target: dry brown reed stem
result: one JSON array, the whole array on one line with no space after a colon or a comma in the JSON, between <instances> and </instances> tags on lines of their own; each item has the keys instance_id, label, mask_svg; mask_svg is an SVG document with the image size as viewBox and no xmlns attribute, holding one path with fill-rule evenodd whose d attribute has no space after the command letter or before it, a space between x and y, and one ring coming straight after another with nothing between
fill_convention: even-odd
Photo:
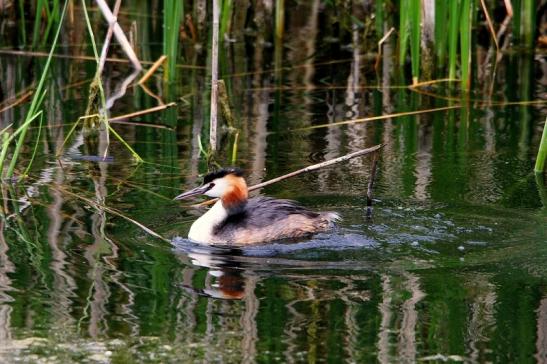
<instances>
[{"instance_id":1,"label":"dry brown reed stem","mask_svg":"<svg viewBox=\"0 0 547 364\"><path fill-rule=\"evenodd\" d=\"M222 76L225 78L239 77L242 76L257 75L267 73L273 73L285 70L292 70L302 68L325 66L344 63L348 63L353 62L354 58L347 59L328 61L312 63L311 64L307 63L298 65L288 66L281 67L262 70L234 73L227 75ZM375 60L377 54L373 52L370 52L357 55L364 60ZM360 67L366 67L364 65Z\"/></svg>"},{"instance_id":2,"label":"dry brown reed stem","mask_svg":"<svg viewBox=\"0 0 547 364\"><path fill-rule=\"evenodd\" d=\"M451 106L420 110L404 112L397 113L356 119L348 120L337 122L325 124L316 125L302 128L292 129L289 130L290 132L308 130L335 126L351 124L371 121L382 120L399 117L406 116L416 115L448 110L457 109L461 108L461 105L454 105L456 106Z\"/></svg>"},{"instance_id":3,"label":"dry brown reed stem","mask_svg":"<svg viewBox=\"0 0 547 364\"><path fill-rule=\"evenodd\" d=\"M486 19L487 24L493 40L495 45L496 51L499 52L499 46L498 41L495 30L486 5L485 0L481 0L481 6Z\"/></svg>"},{"instance_id":4,"label":"dry brown reed stem","mask_svg":"<svg viewBox=\"0 0 547 364\"><path fill-rule=\"evenodd\" d=\"M0 113L10 109L17 106L18 105L23 103L32 96L34 92L32 91L27 91L27 92L17 99L12 102L14 103L9 104L4 107L0 109Z\"/></svg>"},{"instance_id":5,"label":"dry brown reed stem","mask_svg":"<svg viewBox=\"0 0 547 364\"><path fill-rule=\"evenodd\" d=\"M394 26L393 28L392 26L391 28L378 42L378 53L376 58L375 65L374 67L376 71L378 70L381 58L382 52L382 46L383 44L395 30Z\"/></svg>"},{"instance_id":6,"label":"dry brown reed stem","mask_svg":"<svg viewBox=\"0 0 547 364\"><path fill-rule=\"evenodd\" d=\"M213 0L213 26L212 47L211 92L210 119L210 125L209 146L211 151L215 151L217 142L217 111L218 89L218 54L219 32L219 27L220 7L219 0Z\"/></svg>"},{"instance_id":7,"label":"dry brown reed stem","mask_svg":"<svg viewBox=\"0 0 547 364\"><path fill-rule=\"evenodd\" d=\"M127 125L138 126L154 128L168 130L173 131L174 129L170 127L164 125L158 124L154 124L138 122L134 122L119 120L109 120L110 123L115 124L122 124Z\"/></svg>"},{"instance_id":8,"label":"dry brown reed stem","mask_svg":"<svg viewBox=\"0 0 547 364\"><path fill-rule=\"evenodd\" d=\"M122 115L114 117L109 119L110 122L115 121L123 120L126 119L130 119L136 117L163 110L176 105L175 101L167 104L154 107L142 110L135 112Z\"/></svg>"},{"instance_id":9,"label":"dry brown reed stem","mask_svg":"<svg viewBox=\"0 0 547 364\"><path fill-rule=\"evenodd\" d=\"M105 63L108 52L108 49L111 41L114 25L117 24L117 18L121 4L121 0L116 0L113 13L113 18L112 22L110 22L101 53L99 64L97 71L97 75L101 75L104 68Z\"/></svg>"},{"instance_id":10,"label":"dry brown reed stem","mask_svg":"<svg viewBox=\"0 0 547 364\"><path fill-rule=\"evenodd\" d=\"M307 172L310 172L326 167L339 163L344 162L353 158L376 152L383 147L383 144L378 144L378 145L351 153L347 154L343 156L326 161L303 168L292 172L255 185L248 188L249 191L254 191L289 178L294 177ZM209 205L217 201L219 199L213 199L192 206L196 207Z\"/></svg>"},{"instance_id":11,"label":"dry brown reed stem","mask_svg":"<svg viewBox=\"0 0 547 364\"><path fill-rule=\"evenodd\" d=\"M110 9L107 3L103 0L95 0L101 12L109 24L113 24L113 31L116 38L129 59L133 65L135 69L141 70L142 66L140 62L123 31L119 24L117 22L116 18Z\"/></svg>"},{"instance_id":12,"label":"dry brown reed stem","mask_svg":"<svg viewBox=\"0 0 547 364\"><path fill-rule=\"evenodd\" d=\"M50 54L43 52L39 52L23 51L4 49L0 49L0 54L4 54L20 56L33 57L48 57ZM53 58L66 59L78 60L89 61L96 61L95 56L79 56L56 54L51 55ZM180 64L176 65L177 68L196 69L205 69L205 66L189 65ZM107 58L106 61L116 63L130 63L130 61L126 59L116 58ZM155 62L149 61L140 61L141 64L147 65L151 65Z\"/></svg>"},{"instance_id":13,"label":"dry brown reed stem","mask_svg":"<svg viewBox=\"0 0 547 364\"><path fill-rule=\"evenodd\" d=\"M150 68L141 78L138 82L139 86L145 83L165 61L167 58L166 54L161 56L161 57L156 60Z\"/></svg>"}]
</instances>

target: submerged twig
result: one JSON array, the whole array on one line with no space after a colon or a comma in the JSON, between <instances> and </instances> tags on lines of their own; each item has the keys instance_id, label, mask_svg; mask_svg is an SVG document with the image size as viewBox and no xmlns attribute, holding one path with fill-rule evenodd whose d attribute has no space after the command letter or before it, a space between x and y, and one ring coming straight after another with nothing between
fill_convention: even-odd
<instances>
[{"instance_id":1,"label":"submerged twig","mask_svg":"<svg viewBox=\"0 0 547 364\"><path fill-rule=\"evenodd\" d=\"M254 191L289 178L297 176L304 173L313 171L329 166L346 161L350 159L354 158L375 152L382 148L384 144L379 144L369 148L364 149L336 158L316 164L312 165L272 179L255 185L248 188L249 191ZM212 199L193 206L206 206L211 204L217 201L219 199Z\"/></svg>"},{"instance_id":2,"label":"submerged twig","mask_svg":"<svg viewBox=\"0 0 547 364\"><path fill-rule=\"evenodd\" d=\"M160 96L156 94L151 90L143 83L138 85L140 86L139 87L147 94L153 98L158 101L158 105L165 105L164 101L163 100Z\"/></svg>"},{"instance_id":3,"label":"submerged twig","mask_svg":"<svg viewBox=\"0 0 547 364\"><path fill-rule=\"evenodd\" d=\"M377 169L378 157L378 152L375 152L373 158L371 169L371 172L367 188L367 206L366 215L367 219L371 219L372 217L372 210L373 196L372 192Z\"/></svg>"}]
</instances>

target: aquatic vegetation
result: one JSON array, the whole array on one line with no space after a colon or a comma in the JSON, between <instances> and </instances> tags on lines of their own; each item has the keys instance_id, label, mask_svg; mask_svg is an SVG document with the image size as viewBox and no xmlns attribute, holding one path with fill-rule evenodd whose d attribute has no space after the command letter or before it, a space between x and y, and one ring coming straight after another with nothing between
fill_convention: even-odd
<instances>
[{"instance_id":1,"label":"aquatic vegetation","mask_svg":"<svg viewBox=\"0 0 547 364\"><path fill-rule=\"evenodd\" d=\"M53 40L49 54L43 69L36 88L29 108L26 113L25 119L21 125L11 133L11 136L7 136L7 131L3 130L2 150L0 153L0 177L5 176L7 179L13 177L18 159L21 149L25 142L25 138L29 127L33 121L40 118L40 129L42 125L42 111L40 110L46 93L45 83L49 76L50 65L59 39L60 32L67 7L68 0L63 8L55 36ZM18 134L18 138L9 164L5 172L3 168L10 144ZM34 158L35 152L34 152L27 169L28 170Z\"/></svg>"}]
</instances>

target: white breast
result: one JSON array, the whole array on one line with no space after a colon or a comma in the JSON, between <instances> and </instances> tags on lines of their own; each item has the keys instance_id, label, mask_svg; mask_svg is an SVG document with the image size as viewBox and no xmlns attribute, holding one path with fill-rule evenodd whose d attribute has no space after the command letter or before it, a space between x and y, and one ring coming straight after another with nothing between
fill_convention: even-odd
<instances>
[{"instance_id":1,"label":"white breast","mask_svg":"<svg viewBox=\"0 0 547 364\"><path fill-rule=\"evenodd\" d=\"M214 206L203 215L194 222L191 227L188 236L188 238L196 242L203 243L210 243L215 240L213 235L214 227L223 222L228 216L227 212L222 205L222 203L219 199L214 205Z\"/></svg>"}]
</instances>

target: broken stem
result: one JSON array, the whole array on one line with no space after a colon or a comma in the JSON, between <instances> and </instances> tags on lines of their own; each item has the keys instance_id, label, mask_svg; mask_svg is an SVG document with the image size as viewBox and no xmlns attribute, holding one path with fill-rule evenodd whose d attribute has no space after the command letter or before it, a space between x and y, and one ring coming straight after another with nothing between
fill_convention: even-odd
<instances>
[{"instance_id":1,"label":"broken stem","mask_svg":"<svg viewBox=\"0 0 547 364\"><path fill-rule=\"evenodd\" d=\"M165 61L167 59L167 55L163 55L159 58L158 58L150 68L141 78L138 82L139 85L143 85L152 75Z\"/></svg>"}]
</instances>

